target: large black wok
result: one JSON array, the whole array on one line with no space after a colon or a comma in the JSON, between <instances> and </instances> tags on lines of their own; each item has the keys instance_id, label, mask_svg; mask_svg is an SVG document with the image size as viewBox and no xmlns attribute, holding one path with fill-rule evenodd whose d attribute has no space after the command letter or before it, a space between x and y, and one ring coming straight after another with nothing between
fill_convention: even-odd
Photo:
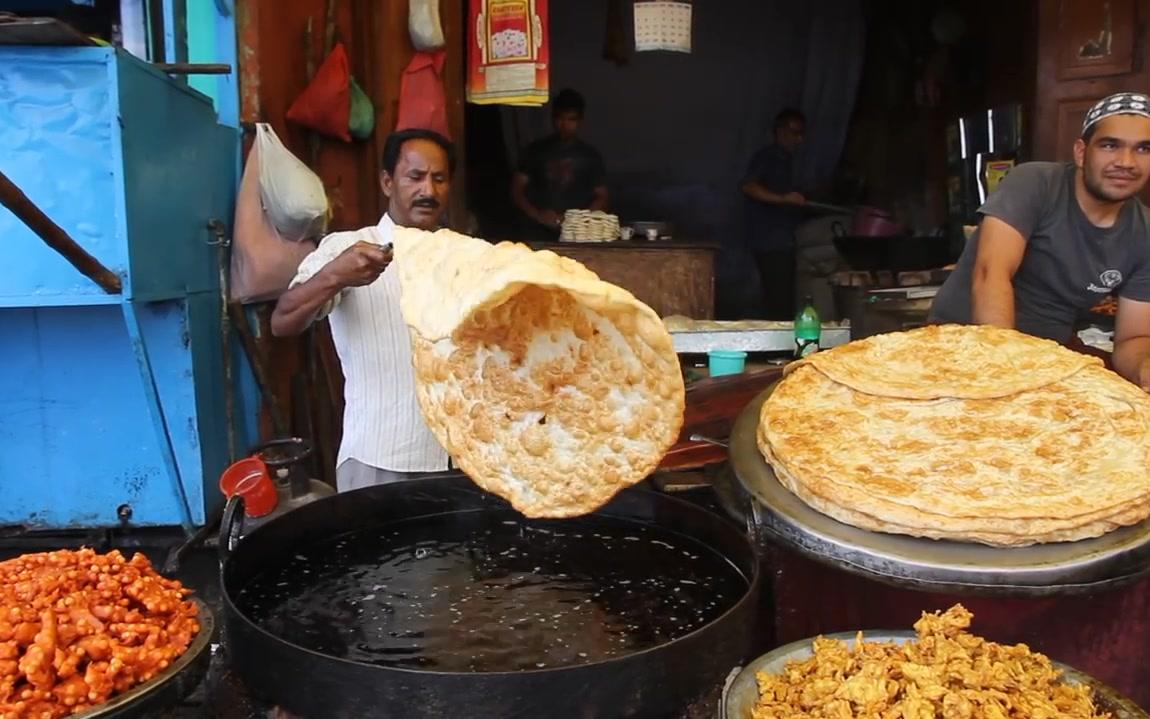
<instances>
[{"instance_id":1,"label":"large black wok","mask_svg":"<svg viewBox=\"0 0 1150 719\"><path fill-rule=\"evenodd\" d=\"M227 647L236 672L254 695L308 719L387 717L546 717L550 719L610 717L670 717L721 685L728 671L753 655L758 647L756 626L762 582L753 545L734 524L695 505L646 490L627 489L596 514L672 531L688 546L703 545L728 560L746 580L745 593L708 625L653 648L586 664L535 670L494 672L443 672L363 663L304 649L289 637L272 635L242 609L241 592L266 566L284 555L356 529L413 520L436 522L448 514L509 511L506 502L482 491L463 475L446 475L368 488L316 501L263 525L237 542L230 511L223 525L221 578Z\"/></svg>"}]
</instances>

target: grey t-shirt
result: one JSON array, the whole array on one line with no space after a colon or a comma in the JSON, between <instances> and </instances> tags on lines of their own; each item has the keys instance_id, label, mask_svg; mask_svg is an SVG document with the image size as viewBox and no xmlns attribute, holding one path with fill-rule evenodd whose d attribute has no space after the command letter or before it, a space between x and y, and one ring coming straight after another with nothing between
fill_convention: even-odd
<instances>
[{"instance_id":1,"label":"grey t-shirt","mask_svg":"<svg viewBox=\"0 0 1150 719\"><path fill-rule=\"evenodd\" d=\"M1150 301L1150 219L1147 208L1136 199L1127 200L1112 228L1100 228L1090 223L1076 200L1074 189L1076 167L1071 164L1034 162L1022 164L1013 169L979 210L980 215L996 217L1013 227L1027 240L1026 252L1013 280L1017 329L1032 335L1063 341L1071 337L1077 313L1090 307L1112 292L1133 300ZM931 307L930 320L936 322L971 323L971 281L981 233L976 232L966 245L954 272L948 277Z\"/></svg>"}]
</instances>

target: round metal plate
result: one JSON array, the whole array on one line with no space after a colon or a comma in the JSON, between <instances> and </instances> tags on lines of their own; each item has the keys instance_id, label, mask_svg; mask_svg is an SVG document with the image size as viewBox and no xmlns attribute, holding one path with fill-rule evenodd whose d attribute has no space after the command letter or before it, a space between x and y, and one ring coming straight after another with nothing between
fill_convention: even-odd
<instances>
[{"instance_id":1,"label":"round metal plate","mask_svg":"<svg viewBox=\"0 0 1150 719\"><path fill-rule=\"evenodd\" d=\"M1090 592L1132 581L1150 571L1150 520L1093 539L1016 548L997 548L979 544L943 541L863 530L837 521L813 509L780 484L756 445L756 433L761 407L774 388L773 384L746 407L735 422L730 439L730 462L742 488L753 498L754 522L772 538L812 558L850 572L898 586L929 591L1016 596L1036 596Z\"/></svg>"},{"instance_id":2,"label":"round metal plate","mask_svg":"<svg viewBox=\"0 0 1150 719\"><path fill-rule=\"evenodd\" d=\"M187 649L164 671L151 679L88 710L72 715L69 719L120 719L153 717L163 709L169 709L189 694L192 689L202 681L211 655L209 649L215 626L214 616L205 603L193 597L192 601L197 605L200 630Z\"/></svg>"},{"instance_id":3,"label":"round metal plate","mask_svg":"<svg viewBox=\"0 0 1150 719\"><path fill-rule=\"evenodd\" d=\"M720 719L750 719L752 710L758 699L758 689L755 677L758 672L781 674L788 662L805 660L813 655L812 643L813 637L782 646L756 659L740 670L724 689L719 715ZM1063 680L1071 684L1085 684L1093 689L1097 708L1102 711L1110 712L1115 719L1150 719L1148 715L1135 704L1100 682L1085 674L1058 662L1053 662L1054 666L1063 671ZM904 643L916 638L913 631L864 631L864 640L872 642L889 642ZM838 633L824 636L843 641L853 648L856 638L856 633Z\"/></svg>"}]
</instances>

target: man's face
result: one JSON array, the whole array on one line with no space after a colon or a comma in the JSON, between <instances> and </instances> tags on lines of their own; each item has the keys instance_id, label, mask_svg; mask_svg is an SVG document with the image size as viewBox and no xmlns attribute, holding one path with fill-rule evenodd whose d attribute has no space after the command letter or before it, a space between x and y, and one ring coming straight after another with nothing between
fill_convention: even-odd
<instances>
[{"instance_id":1,"label":"man's face","mask_svg":"<svg viewBox=\"0 0 1150 719\"><path fill-rule=\"evenodd\" d=\"M450 189L451 179L447 153L437 144L429 140L413 139L403 143L393 177L385 170L381 175L381 185L383 192L389 199L388 212L394 221L401 226L430 230L437 228L446 209Z\"/></svg>"},{"instance_id":2,"label":"man's face","mask_svg":"<svg viewBox=\"0 0 1150 719\"><path fill-rule=\"evenodd\" d=\"M785 125L777 129L775 134L777 143L786 150L793 153L800 147L803 142L805 134L805 124L801 120L793 119L788 121Z\"/></svg>"},{"instance_id":3,"label":"man's face","mask_svg":"<svg viewBox=\"0 0 1150 719\"><path fill-rule=\"evenodd\" d=\"M557 113L553 118L553 122L555 130L558 135L562 140L567 141L574 139L578 134L582 119L581 115L577 112L572 110L568 110Z\"/></svg>"},{"instance_id":4,"label":"man's face","mask_svg":"<svg viewBox=\"0 0 1150 719\"><path fill-rule=\"evenodd\" d=\"M1096 199L1103 202L1121 202L1140 193L1150 176L1150 118L1133 115L1115 115L1101 120L1096 124L1094 133L1088 143L1080 139L1075 143L1074 152L1076 164L1082 171L1084 184L1088 192Z\"/></svg>"}]
</instances>

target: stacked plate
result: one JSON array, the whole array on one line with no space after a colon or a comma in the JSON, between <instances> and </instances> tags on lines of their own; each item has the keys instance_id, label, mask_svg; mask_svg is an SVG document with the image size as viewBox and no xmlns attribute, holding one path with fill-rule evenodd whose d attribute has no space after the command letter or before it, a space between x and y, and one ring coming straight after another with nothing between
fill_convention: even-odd
<instances>
[{"instance_id":1,"label":"stacked plate","mask_svg":"<svg viewBox=\"0 0 1150 719\"><path fill-rule=\"evenodd\" d=\"M576 209L566 211L562 222L560 238L562 241L577 242L609 242L618 239L620 234L619 218L615 215L599 211L583 210Z\"/></svg>"}]
</instances>

